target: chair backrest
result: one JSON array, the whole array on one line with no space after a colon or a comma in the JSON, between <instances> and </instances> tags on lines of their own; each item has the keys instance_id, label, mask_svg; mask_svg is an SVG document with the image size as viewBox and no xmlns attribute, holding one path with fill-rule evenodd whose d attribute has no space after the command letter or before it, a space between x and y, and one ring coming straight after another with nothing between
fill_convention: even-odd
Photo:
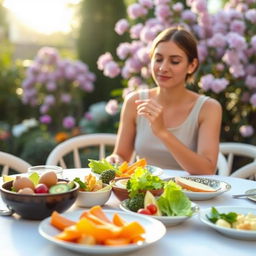
<instances>
[{"instance_id":1,"label":"chair backrest","mask_svg":"<svg viewBox=\"0 0 256 256\"><path fill-rule=\"evenodd\" d=\"M97 146L99 149L99 160L105 157L106 150L106 146L114 146L116 141L116 134L102 133L96 133L93 134L80 135L67 140L59 144L52 150L47 159L46 162L47 165L59 165L64 168L68 168L63 158L69 153L73 153L73 160L75 168L82 168L79 150L80 149L92 146Z\"/></svg>"},{"instance_id":2,"label":"chair backrest","mask_svg":"<svg viewBox=\"0 0 256 256\"><path fill-rule=\"evenodd\" d=\"M218 175L227 176L229 176L229 170L227 161L224 155L220 152L219 153L217 163L217 171Z\"/></svg>"},{"instance_id":3,"label":"chair backrest","mask_svg":"<svg viewBox=\"0 0 256 256\"><path fill-rule=\"evenodd\" d=\"M0 166L2 166L2 171L0 171L0 176L9 174L9 170L12 169L20 173L28 172L27 171L27 169L32 166L31 165L25 161L18 157L8 153L0 151Z\"/></svg>"},{"instance_id":4,"label":"chair backrest","mask_svg":"<svg viewBox=\"0 0 256 256\"><path fill-rule=\"evenodd\" d=\"M230 175L235 177L248 178L256 174L256 146L251 145L243 143L233 142L222 142L224 143L220 143L220 152L224 155L225 155L227 160L228 170L223 173L221 169L219 173L221 175L228 176ZM240 156L244 157L249 158L252 160L250 163L243 166L239 168L232 173L231 174L234 161L234 156Z\"/></svg>"}]
</instances>

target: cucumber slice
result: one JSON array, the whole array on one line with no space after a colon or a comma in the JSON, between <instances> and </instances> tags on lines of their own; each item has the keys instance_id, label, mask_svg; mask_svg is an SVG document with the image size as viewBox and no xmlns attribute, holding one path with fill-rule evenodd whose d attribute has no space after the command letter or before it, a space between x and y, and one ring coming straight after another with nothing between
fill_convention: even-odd
<instances>
[{"instance_id":1,"label":"cucumber slice","mask_svg":"<svg viewBox=\"0 0 256 256\"><path fill-rule=\"evenodd\" d=\"M157 212L153 215L158 216L162 216L162 214L158 206L157 201L153 194L149 191L147 191L145 195L144 202L144 208L148 207L147 206L147 205L152 204L156 205L157 209Z\"/></svg>"},{"instance_id":2,"label":"cucumber slice","mask_svg":"<svg viewBox=\"0 0 256 256\"><path fill-rule=\"evenodd\" d=\"M51 194L55 194L67 192L70 190L69 186L66 184L58 184L51 186L49 190L50 195Z\"/></svg>"}]
</instances>

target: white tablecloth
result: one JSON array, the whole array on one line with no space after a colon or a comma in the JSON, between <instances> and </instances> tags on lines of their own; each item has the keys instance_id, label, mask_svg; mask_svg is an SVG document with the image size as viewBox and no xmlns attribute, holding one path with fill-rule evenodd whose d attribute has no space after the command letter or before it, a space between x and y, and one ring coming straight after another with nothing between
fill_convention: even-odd
<instances>
[{"instance_id":1,"label":"white tablecloth","mask_svg":"<svg viewBox=\"0 0 256 256\"><path fill-rule=\"evenodd\" d=\"M154 244L143 249L124 255L137 256L194 256L218 256L222 255L229 256L256 256L256 241L247 241L232 239L225 236L206 226L200 221L197 215L187 221L179 225L167 228L167 233L161 240ZM59 247L52 244L39 235L38 230L39 221L24 220L15 215L11 217L0 216L0 256L73 256L82 255ZM222 180L228 183L232 186L231 190L213 199L205 201L197 201L201 209L207 208L212 206L229 205L256 207L256 203L247 199L233 199L230 195L244 193L246 190L256 188L256 182L243 179L229 177L215 176L205 176L217 179ZM89 171L86 169L71 169L64 171L64 177L74 178L75 177L82 177ZM119 209L119 202L113 194L110 199L103 208L115 208ZM166 170L163 177L177 176L184 175L188 175L187 173L178 171L170 171ZM69 211L77 209L75 204ZM0 198L0 207L3 207L3 203Z\"/></svg>"}]
</instances>

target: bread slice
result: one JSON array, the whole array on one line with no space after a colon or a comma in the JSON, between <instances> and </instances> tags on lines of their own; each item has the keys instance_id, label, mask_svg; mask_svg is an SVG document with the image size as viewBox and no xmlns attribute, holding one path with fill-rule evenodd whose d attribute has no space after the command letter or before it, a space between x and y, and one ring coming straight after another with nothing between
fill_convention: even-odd
<instances>
[{"instance_id":1,"label":"bread slice","mask_svg":"<svg viewBox=\"0 0 256 256\"><path fill-rule=\"evenodd\" d=\"M195 192L214 192L217 191L213 188L207 185L184 178L180 177L175 177L175 182L179 185L184 189Z\"/></svg>"}]
</instances>

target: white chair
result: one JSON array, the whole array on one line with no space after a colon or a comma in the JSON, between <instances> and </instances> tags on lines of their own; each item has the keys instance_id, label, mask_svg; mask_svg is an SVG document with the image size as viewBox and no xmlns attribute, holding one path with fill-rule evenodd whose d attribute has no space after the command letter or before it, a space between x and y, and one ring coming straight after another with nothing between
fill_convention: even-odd
<instances>
[{"instance_id":1,"label":"white chair","mask_svg":"<svg viewBox=\"0 0 256 256\"><path fill-rule=\"evenodd\" d=\"M97 146L99 149L99 159L105 158L106 150L106 146L110 146L114 147L116 140L116 134L100 133L95 133L97 134L92 134L80 135L67 140L61 143L54 148L49 155L46 161L46 165L59 165L63 168L67 168L67 165L64 159L64 157L71 153L73 153L74 168L80 168L82 167L80 158L79 149L81 149L93 146Z\"/></svg>"},{"instance_id":2,"label":"white chair","mask_svg":"<svg viewBox=\"0 0 256 256\"><path fill-rule=\"evenodd\" d=\"M11 169L20 173L28 172L27 171L27 169L32 166L31 165L25 161L18 157L8 153L0 151L0 166L2 166L1 174L0 176L7 175L9 174L9 170Z\"/></svg>"},{"instance_id":3,"label":"white chair","mask_svg":"<svg viewBox=\"0 0 256 256\"><path fill-rule=\"evenodd\" d=\"M218 155L217 166L217 172L219 175L228 176L227 174L229 170L228 164L226 159L224 155L223 155L220 151Z\"/></svg>"},{"instance_id":4,"label":"white chair","mask_svg":"<svg viewBox=\"0 0 256 256\"><path fill-rule=\"evenodd\" d=\"M256 146L251 145L243 143L233 142L222 142L224 143L220 143L220 151L225 157L226 155L228 169L227 167L226 171L224 167L222 170L220 167L218 175L228 176L230 175L230 176L242 178L255 178L256 172ZM234 161L234 156L240 156L244 157L249 158L253 161L239 168L232 173L231 173Z\"/></svg>"}]
</instances>

